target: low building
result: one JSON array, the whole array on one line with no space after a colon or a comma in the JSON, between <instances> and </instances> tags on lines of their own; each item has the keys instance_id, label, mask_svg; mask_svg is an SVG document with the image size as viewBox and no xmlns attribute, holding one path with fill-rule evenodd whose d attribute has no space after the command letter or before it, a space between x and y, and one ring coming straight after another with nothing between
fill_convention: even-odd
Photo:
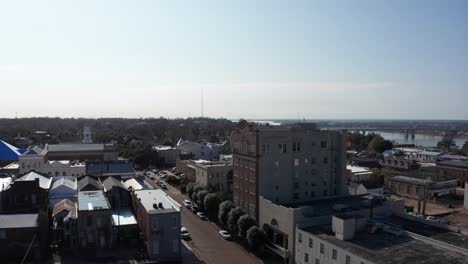
<instances>
[{"instance_id":1,"label":"low building","mask_svg":"<svg viewBox=\"0 0 468 264\"><path fill-rule=\"evenodd\" d=\"M13 162L9 164L8 164L0 169L0 174L15 175L19 174L19 163L17 162Z\"/></svg>"},{"instance_id":2,"label":"low building","mask_svg":"<svg viewBox=\"0 0 468 264\"><path fill-rule=\"evenodd\" d=\"M86 174L86 167L85 163L77 161L65 160L49 160L45 154L45 150L38 147L29 148L29 149L19 157L19 173L26 173L32 170L43 173L47 174L50 176L82 176Z\"/></svg>"},{"instance_id":3,"label":"low building","mask_svg":"<svg viewBox=\"0 0 468 264\"><path fill-rule=\"evenodd\" d=\"M0 256L3 263L41 263L41 260L45 257L46 253L45 241L41 240L41 235L39 221L39 214L9 214L7 215L0 215ZM43 242L41 249L41 242Z\"/></svg>"},{"instance_id":4,"label":"low building","mask_svg":"<svg viewBox=\"0 0 468 264\"><path fill-rule=\"evenodd\" d=\"M383 167L386 167L398 170L403 170L412 171L416 170L421 166L414 160L410 160L399 158L385 158L380 161L380 165Z\"/></svg>"},{"instance_id":5,"label":"low building","mask_svg":"<svg viewBox=\"0 0 468 264\"><path fill-rule=\"evenodd\" d=\"M185 178L189 181L195 181L196 179L196 169L194 165L193 164L193 160L188 159L184 160L182 159L178 159L176 162L176 167L177 171L185 175Z\"/></svg>"},{"instance_id":6,"label":"low building","mask_svg":"<svg viewBox=\"0 0 468 264\"><path fill-rule=\"evenodd\" d=\"M36 213L42 210L47 211L49 199L49 191L52 180L47 175L41 174L32 171L15 180L6 188L2 192L3 196L2 198L4 206L4 211L14 211L24 213Z\"/></svg>"},{"instance_id":7,"label":"low building","mask_svg":"<svg viewBox=\"0 0 468 264\"><path fill-rule=\"evenodd\" d=\"M100 179L95 179L89 176L86 176L84 177L78 181L78 191L98 191L103 189L102 183L98 180Z\"/></svg>"},{"instance_id":8,"label":"low building","mask_svg":"<svg viewBox=\"0 0 468 264\"><path fill-rule=\"evenodd\" d=\"M167 166L175 166L180 153L181 153L181 150L173 147L171 146L165 146L159 145L157 146L153 146L153 150L157 152L158 156L159 161L160 159L161 164L163 164Z\"/></svg>"},{"instance_id":9,"label":"low building","mask_svg":"<svg viewBox=\"0 0 468 264\"><path fill-rule=\"evenodd\" d=\"M348 215L362 215L387 216L403 212L404 204L403 200L384 200L380 198L360 195L362 196L348 196L313 200L313 201L290 204L276 204L260 196L259 205L259 227L264 231L267 236L267 241L266 246L269 250L283 258L285 263L293 264L295 259L296 249L296 226L314 226L327 224L331 224L333 215L341 213L345 213Z\"/></svg>"},{"instance_id":10,"label":"low building","mask_svg":"<svg viewBox=\"0 0 468 264\"><path fill-rule=\"evenodd\" d=\"M396 194L407 197L416 198L420 197L426 193L427 197L434 198L444 196L450 194L455 194L457 186L458 180L453 178L437 177L426 179L419 178L400 175L385 179L385 185L388 189Z\"/></svg>"},{"instance_id":11,"label":"low building","mask_svg":"<svg viewBox=\"0 0 468 264\"><path fill-rule=\"evenodd\" d=\"M52 211L52 239L51 243L57 245L61 249L78 248L78 225L77 221L78 217L78 213L76 201L68 200L69 199L64 199L54 204Z\"/></svg>"},{"instance_id":12,"label":"low building","mask_svg":"<svg viewBox=\"0 0 468 264\"><path fill-rule=\"evenodd\" d=\"M130 193L125 184L120 180L116 178L112 177L108 177L107 179L103 181L104 192L109 200L111 207L115 209L120 208L128 208L130 204L129 199L130 201Z\"/></svg>"},{"instance_id":13,"label":"low building","mask_svg":"<svg viewBox=\"0 0 468 264\"><path fill-rule=\"evenodd\" d=\"M149 183L145 181L144 177L140 177L136 178L133 178L126 181L124 183L127 188L127 189L131 188L136 191L137 190L150 189L154 189Z\"/></svg>"},{"instance_id":14,"label":"low building","mask_svg":"<svg viewBox=\"0 0 468 264\"><path fill-rule=\"evenodd\" d=\"M102 191L80 191L78 194L78 232L80 252L89 256L98 257L109 256L113 242L112 233L112 214L110 204Z\"/></svg>"},{"instance_id":15,"label":"low building","mask_svg":"<svg viewBox=\"0 0 468 264\"><path fill-rule=\"evenodd\" d=\"M98 176L118 176L123 178L127 178L136 176L136 172L131 163L125 162L115 162L111 163L96 163L90 164L86 166L86 171L87 175Z\"/></svg>"},{"instance_id":16,"label":"low building","mask_svg":"<svg viewBox=\"0 0 468 264\"><path fill-rule=\"evenodd\" d=\"M372 170L371 172L369 168L359 166L351 165L347 165L346 170L346 175L348 179L349 182L357 183L361 183L369 180L372 174Z\"/></svg>"},{"instance_id":17,"label":"low building","mask_svg":"<svg viewBox=\"0 0 468 264\"><path fill-rule=\"evenodd\" d=\"M65 199L76 202L77 198L77 191L78 187L76 178L69 178L61 177L53 181L52 186L49 191L49 208L53 209L55 204Z\"/></svg>"},{"instance_id":18,"label":"low building","mask_svg":"<svg viewBox=\"0 0 468 264\"><path fill-rule=\"evenodd\" d=\"M185 155L193 155L192 159L199 160L199 159L208 160L218 159L220 155L224 153L225 143L221 144L213 143L199 143L195 142L187 141L180 139L177 144L177 148L180 152L180 154Z\"/></svg>"},{"instance_id":19,"label":"low building","mask_svg":"<svg viewBox=\"0 0 468 264\"><path fill-rule=\"evenodd\" d=\"M203 186L207 187L209 186L213 188L222 192L232 192L233 173L233 169L232 162L218 161L214 161L198 160L193 162L192 164L195 169L195 180L197 184Z\"/></svg>"},{"instance_id":20,"label":"low building","mask_svg":"<svg viewBox=\"0 0 468 264\"><path fill-rule=\"evenodd\" d=\"M160 189L154 190L145 190L133 191L132 196L132 201L137 220L148 255L151 259L158 261L179 261L181 257L181 238L180 234L181 222L181 218L180 205Z\"/></svg>"},{"instance_id":21,"label":"low building","mask_svg":"<svg viewBox=\"0 0 468 264\"><path fill-rule=\"evenodd\" d=\"M324 225L307 227L296 227L296 264L303 264L313 263L318 264L335 264L339 263L348 264L432 264L446 263L457 264L468 263L468 249L458 247L404 230L382 222L371 221L367 222L368 218L363 216L354 216L338 215L333 217L332 223Z\"/></svg>"},{"instance_id":22,"label":"low building","mask_svg":"<svg viewBox=\"0 0 468 264\"><path fill-rule=\"evenodd\" d=\"M357 195L370 194L374 195L383 196L384 194L384 190L383 186L373 185L372 185L367 182L363 183L350 183L348 186L349 194L352 195Z\"/></svg>"},{"instance_id":23,"label":"low building","mask_svg":"<svg viewBox=\"0 0 468 264\"><path fill-rule=\"evenodd\" d=\"M71 143L65 144L46 144L43 154L48 160L74 160L94 162L103 162L118 161L118 152L114 144L93 144Z\"/></svg>"},{"instance_id":24,"label":"low building","mask_svg":"<svg viewBox=\"0 0 468 264\"><path fill-rule=\"evenodd\" d=\"M459 179L463 182L468 181L468 161L458 160L443 160L445 161L440 161L436 163L436 171L440 174L446 176L455 177Z\"/></svg>"}]
</instances>

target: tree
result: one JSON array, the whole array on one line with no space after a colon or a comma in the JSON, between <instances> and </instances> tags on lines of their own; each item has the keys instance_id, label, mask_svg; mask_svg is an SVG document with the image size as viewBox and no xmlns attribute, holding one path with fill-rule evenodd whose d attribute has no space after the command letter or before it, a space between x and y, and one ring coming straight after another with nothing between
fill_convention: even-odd
<instances>
[{"instance_id":1,"label":"tree","mask_svg":"<svg viewBox=\"0 0 468 264\"><path fill-rule=\"evenodd\" d=\"M462 147L461 152L462 155L468 156L468 140L467 140Z\"/></svg>"},{"instance_id":2,"label":"tree","mask_svg":"<svg viewBox=\"0 0 468 264\"><path fill-rule=\"evenodd\" d=\"M193 188L192 195L190 197L192 200L192 202L199 206L201 206L198 204L202 202L203 201L199 201L198 198L198 192L202 191L203 190L204 190L203 186L198 185Z\"/></svg>"},{"instance_id":3,"label":"tree","mask_svg":"<svg viewBox=\"0 0 468 264\"><path fill-rule=\"evenodd\" d=\"M250 216L246 214L245 214L241 216L238 221L238 226L239 236L245 238L246 238L246 235L249 228L256 225L256 221Z\"/></svg>"},{"instance_id":4,"label":"tree","mask_svg":"<svg viewBox=\"0 0 468 264\"><path fill-rule=\"evenodd\" d=\"M209 192L205 190L202 190L197 193L197 204L202 211L205 211L204 202L205 197L209 194Z\"/></svg>"},{"instance_id":5,"label":"tree","mask_svg":"<svg viewBox=\"0 0 468 264\"><path fill-rule=\"evenodd\" d=\"M228 215L228 219L227 224L228 222L228 228L231 233L232 234L234 235L238 233L238 221L241 216L245 214L244 213L242 209L238 207L236 207L230 211Z\"/></svg>"},{"instance_id":6,"label":"tree","mask_svg":"<svg viewBox=\"0 0 468 264\"><path fill-rule=\"evenodd\" d=\"M228 226L228 215L230 211L234 208L234 203L230 201L224 201L219 205L218 220L218 221L223 228L227 228Z\"/></svg>"},{"instance_id":7,"label":"tree","mask_svg":"<svg viewBox=\"0 0 468 264\"><path fill-rule=\"evenodd\" d=\"M445 135L442 139L442 140L437 143L437 147L442 151L449 151L452 147L456 146L456 145L452 137L448 135Z\"/></svg>"},{"instance_id":8,"label":"tree","mask_svg":"<svg viewBox=\"0 0 468 264\"><path fill-rule=\"evenodd\" d=\"M390 141L386 140L382 137L380 135L376 135L369 143L368 148L370 152L377 153L383 153L385 150L392 149L393 145L394 144Z\"/></svg>"},{"instance_id":9,"label":"tree","mask_svg":"<svg viewBox=\"0 0 468 264\"><path fill-rule=\"evenodd\" d=\"M251 249L251 250L256 251L260 250L263 246L266 240L266 236L265 233L256 226L253 226L247 230L247 238L248 244Z\"/></svg>"},{"instance_id":10,"label":"tree","mask_svg":"<svg viewBox=\"0 0 468 264\"><path fill-rule=\"evenodd\" d=\"M186 192L189 198L191 197L194 189L194 184L193 182L189 182L186 187Z\"/></svg>"},{"instance_id":11,"label":"tree","mask_svg":"<svg viewBox=\"0 0 468 264\"><path fill-rule=\"evenodd\" d=\"M213 221L216 221L217 216L219 208L220 202L219 196L213 193L210 193L206 195L204 199L204 207L206 212L209 219Z\"/></svg>"},{"instance_id":12,"label":"tree","mask_svg":"<svg viewBox=\"0 0 468 264\"><path fill-rule=\"evenodd\" d=\"M185 185L181 185L180 184L179 189L181 193L182 194L186 194L186 190L187 186Z\"/></svg>"}]
</instances>

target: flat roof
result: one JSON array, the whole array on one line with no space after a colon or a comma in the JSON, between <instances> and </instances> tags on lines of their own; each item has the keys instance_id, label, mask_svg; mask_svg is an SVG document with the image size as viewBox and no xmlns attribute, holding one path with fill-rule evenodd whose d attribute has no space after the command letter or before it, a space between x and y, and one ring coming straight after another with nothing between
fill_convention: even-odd
<instances>
[{"instance_id":1,"label":"flat roof","mask_svg":"<svg viewBox=\"0 0 468 264\"><path fill-rule=\"evenodd\" d=\"M103 151L104 149L104 144L84 144L74 143L68 143L64 144L53 144L47 145L46 149L50 152L64 152L83 151Z\"/></svg>"},{"instance_id":2,"label":"flat roof","mask_svg":"<svg viewBox=\"0 0 468 264\"><path fill-rule=\"evenodd\" d=\"M139 190L134 192L136 196L139 200L148 213L162 213L169 212L180 211L180 204L179 204L164 192L160 189L154 189L152 190ZM162 208L155 209L155 205L159 205L160 202L162 204Z\"/></svg>"},{"instance_id":3,"label":"flat roof","mask_svg":"<svg viewBox=\"0 0 468 264\"><path fill-rule=\"evenodd\" d=\"M9 215L0 215L0 229L21 228L28 228L37 227L38 225L38 214L13 214Z\"/></svg>"},{"instance_id":4,"label":"flat roof","mask_svg":"<svg viewBox=\"0 0 468 264\"><path fill-rule=\"evenodd\" d=\"M135 217L129 208L122 208L119 210L116 209L112 210L112 221L114 226L137 225L137 222Z\"/></svg>"},{"instance_id":5,"label":"flat roof","mask_svg":"<svg viewBox=\"0 0 468 264\"><path fill-rule=\"evenodd\" d=\"M365 167L351 165L347 165L346 168L347 169L351 171L351 173L355 174L360 173L371 173L369 169Z\"/></svg>"},{"instance_id":6,"label":"flat roof","mask_svg":"<svg viewBox=\"0 0 468 264\"><path fill-rule=\"evenodd\" d=\"M340 248L365 259L371 261L376 264L432 264L459 264L468 263L468 256L449 250L405 236L398 236L379 230L372 234L365 231L356 233L353 240L345 241L337 239L331 230L331 226L318 226L320 227L304 228L303 230L316 236Z\"/></svg>"},{"instance_id":7,"label":"flat roof","mask_svg":"<svg viewBox=\"0 0 468 264\"><path fill-rule=\"evenodd\" d=\"M78 193L78 211L82 211L105 210L110 208L109 202L102 191L84 191Z\"/></svg>"}]
</instances>

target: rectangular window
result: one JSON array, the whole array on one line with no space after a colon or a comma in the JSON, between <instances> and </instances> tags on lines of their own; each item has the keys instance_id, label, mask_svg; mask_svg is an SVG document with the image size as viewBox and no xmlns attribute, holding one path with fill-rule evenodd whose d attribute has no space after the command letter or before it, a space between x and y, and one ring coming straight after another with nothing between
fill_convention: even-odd
<instances>
[{"instance_id":1,"label":"rectangular window","mask_svg":"<svg viewBox=\"0 0 468 264\"><path fill-rule=\"evenodd\" d=\"M299 193L294 193L293 196L294 201L295 200L299 199Z\"/></svg>"},{"instance_id":2,"label":"rectangular window","mask_svg":"<svg viewBox=\"0 0 468 264\"><path fill-rule=\"evenodd\" d=\"M302 243L302 233L298 233L298 242L301 243Z\"/></svg>"},{"instance_id":3,"label":"rectangular window","mask_svg":"<svg viewBox=\"0 0 468 264\"><path fill-rule=\"evenodd\" d=\"M159 225L158 220L159 219L153 219L152 222L152 226L154 231L157 231L158 229L158 223Z\"/></svg>"},{"instance_id":4,"label":"rectangular window","mask_svg":"<svg viewBox=\"0 0 468 264\"><path fill-rule=\"evenodd\" d=\"M0 239L6 239L6 230L0 230Z\"/></svg>"},{"instance_id":5,"label":"rectangular window","mask_svg":"<svg viewBox=\"0 0 468 264\"><path fill-rule=\"evenodd\" d=\"M308 253L305 253L304 258L304 262L308 263L309 259L309 257Z\"/></svg>"},{"instance_id":6,"label":"rectangular window","mask_svg":"<svg viewBox=\"0 0 468 264\"><path fill-rule=\"evenodd\" d=\"M321 148L323 148L323 149L327 148L327 142L325 141L321 141Z\"/></svg>"},{"instance_id":7,"label":"rectangular window","mask_svg":"<svg viewBox=\"0 0 468 264\"><path fill-rule=\"evenodd\" d=\"M301 146L300 147L300 142L293 142L292 147L292 151L295 152L300 152Z\"/></svg>"},{"instance_id":8,"label":"rectangular window","mask_svg":"<svg viewBox=\"0 0 468 264\"><path fill-rule=\"evenodd\" d=\"M365 264L365 262L363 261L361 261L360 264Z\"/></svg>"},{"instance_id":9,"label":"rectangular window","mask_svg":"<svg viewBox=\"0 0 468 264\"><path fill-rule=\"evenodd\" d=\"M315 259L315 264L320 264L320 260L319 259Z\"/></svg>"},{"instance_id":10,"label":"rectangular window","mask_svg":"<svg viewBox=\"0 0 468 264\"><path fill-rule=\"evenodd\" d=\"M326 164L328 164L328 158L326 157L323 158L323 163Z\"/></svg>"},{"instance_id":11,"label":"rectangular window","mask_svg":"<svg viewBox=\"0 0 468 264\"><path fill-rule=\"evenodd\" d=\"M325 248L325 247L323 243L320 243L320 253L323 254L324 254Z\"/></svg>"},{"instance_id":12,"label":"rectangular window","mask_svg":"<svg viewBox=\"0 0 468 264\"><path fill-rule=\"evenodd\" d=\"M335 249L333 249L332 254L332 259L335 260L337 259L337 250Z\"/></svg>"},{"instance_id":13,"label":"rectangular window","mask_svg":"<svg viewBox=\"0 0 468 264\"><path fill-rule=\"evenodd\" d=\"M298 159L294 159L294 166L297 167L300 165L300 160Z\"/></svg>"},{"instance_id":14,"label":"rectangular window","mask_svg":"<svg viewBox=\"0 0 468 264\"><path fill-rule=\"evenodd\" d=\"M159 255L159 241L158 239L154 239L152 245L152 249L154 250L152 250L154 255Z\"/></svg>"},{"instance_id":15,"label":"rectangular window","mask_svg":"<svg viewBox=\"0 0 468 264\"><path fill-rule=\"evenodd\" d=\"M177 227L177 218L176 217L172 217L172 223L173 227Z\"/></svg>"},{"instance_id":16,"label":"rectangular window","mask_svg":"<svg viewBox=\"0 0 468 264\"><path fill-rule=\"evenodd\" d=\"M348 255L346 255L346 262L345 263L347 264L351 264L351 257Z\"/></svg>"},{"instance_id":17,"label":"rectangular window","mask_svg":"<svg viewBox=\"0 0 468 264\"><path fill-rule=\"evenodd\" d=\"M309 248L313 248L313 239L311 238L309 238Z\"/></svg>"},{"instance_id":18,"label":"rectangular window","mask_svg":"<svg viewBox=\"0 0 468 264\"><path fill-rule=\"evenodd\" d=\"M286 144L278 144L279 152L282 153L286 153Z\"/></svg>"},{"instance_id":19,"label":"rectangular window","mask_svg":"<svg viewBox=\"0 0 468 264\"><path fill-rule=\"evenodd\" d=\"M174 253L178 252L178 244L177 240L173 240L172 243L172 248Z\"/></svg>"},{"instance_id":20,"label":"rectangular window","mask_svg":"<svg viewBox=\"0 0 468 264\"><path fill-rule=\"evenodd\" d=\"M299 182L294 182L294 189L299 189Z\"/></svg>"}]
</instances>

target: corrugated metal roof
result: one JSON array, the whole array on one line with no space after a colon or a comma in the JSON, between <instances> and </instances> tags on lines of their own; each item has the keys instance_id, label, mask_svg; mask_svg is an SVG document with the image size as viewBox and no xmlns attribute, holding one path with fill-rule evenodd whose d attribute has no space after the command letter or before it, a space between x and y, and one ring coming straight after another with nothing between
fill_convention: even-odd
<instances>
[{"instance_id":1,"label":"corrugated metal roof","mask_svg":"<svg viewBox=\"0 0 468 264\"><path fill-rule=\"evenodd\" d=\"M92 186L95 190L100 190L102 189L102 185L95 179L88 176L87 176L78 181L78 190L82 190L86 187L88 186Z\"/></svg>"},{"instance_id":2,"label":"corrugated metal roof","mask_svg":"<svg viewBox=\"0 0 468 264\"><path fill-rule=\"evenodd\" d=\"M38 219L38 214L15 214L11 215L0 215L0 229L19 228L28 228L37 227L38 225L37 221Z\"/></svg>"},{"instance_id":3,"label":"corrugated metal roof","mask_svg":"<svg viewBox=\"0 0 468 264\"><path fill-rule=\"evenodd\" d=\"M18 160L18 156L21 155L22 151L16 147L4 141L0 140L0 160L7 160L5 161L14 160Z\"/></svg>"},{"instance_id":4,"label":"corrugated metal roof","mask_svg":"<svg viewBox=\"0 0 468 264\"><path fill-rule=\"evenodd\" d=\"M121 188L125 190L127 190L127 187L119 180L113 177L108 177L107 179L103 181L104 190L107 192L108 191L115 187L117 187Z\"/></svg>"},{"instance_id":5,"label":"corrugated metal roof","mask_svg":"<svg viewBox=\"0 0 468 264\"><path fill-rule=\"evenodd\" d=\"M99 210L110 209L110 207L109 203L107 199L102 191L86 191L82 192L78 192L78 205L79 211L86 211Z\"/></svg>"},{"instance_id":6,"label":"corrugated metal roof","mask_svg":"<svg viewBox=\"0 0 468 264\"><path fill-rule=\"evenodd\" d=\"M113 225L117 226L132 225L136 225L137 223L135 216L133 214L129 208L125 208L118 210L114 209L112 212L112 219Z\"/></svg>"},{"instance_id":7,"label":"corrugated metal roof","mask_svg":"<svg viewBox=\"0 0 468 264\"><path fill-rule=\"evenodd\" d=\"M75 178L75 181L70 180L65 178L60 178L53 182L51 189L55 189L61 186L64 186L71 189L76 190L77 190L77 183Z\"/></svg>"},{"instance_id":8,"label":"corrugated metal roof","mask_svg":"<svg viewBox=\"0 0 468 264\"><path fill-rule=\"evenodd\" d=\"M63 211L65 211L69 212L64 218L64 220L70 219L77 219L77 208L76 203L70 200L66 199L65 199L63 200L62 200L56 204L55 204L53 208L52 217L54 217L58 214Z\"/></svg>"}]
</instances>

